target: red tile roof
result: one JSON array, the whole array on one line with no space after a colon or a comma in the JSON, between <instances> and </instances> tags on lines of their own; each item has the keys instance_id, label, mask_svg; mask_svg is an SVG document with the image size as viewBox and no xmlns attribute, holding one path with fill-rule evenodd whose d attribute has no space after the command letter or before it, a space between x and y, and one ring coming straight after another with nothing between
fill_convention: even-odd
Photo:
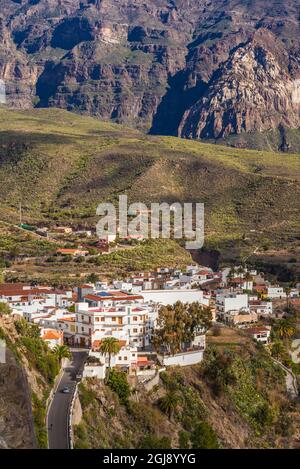
<instances>
[{"instance_id":1,"label":"red tile roof","mask_svg":"<svg viewBox=\"0 0 300 469\"><path fill-rule=\"evenodd\" d=\"M49 330L45 331L44 335L42 335L42 339L47 340L58 340L63 338L63 332L54 330L50 329L52 330Z\"/></svg>"},{"instance_id":2,"label":"red tile roof","mask_svg":"<svg viewBox=\"0 0 300 469\"><path fill-rule=\"evenodd\" d=\"M64 254L69 254L84 253L88 253L88 251L79 249L74 249L62 248L57 250L57 253Z\"/></svg>"},{"instance_id":3,"label":"red tile roof","mask_svg":"<svg viewBox=\"0 0 300 469\"><path fill-rule=\"evenodd\" d=\"M123 301L142 300L143 298L142 296L138 295L131 295L120 292L109 292L109 296L104 296L102 297L94 294L89 294L84 296L84 298L92 301L99 302L108 300L113 301Z\"/></svg>"},{"instance_id":4,"label":"red tile roof","mask_svg":"<svg viewBox=\"0 0 300 469\"><path fill-rule=\"evenodd\" d=\"M93 350L98 349L99 349L99 348L101 344L102 340L94 340L92 344L92 346ZM119 340L119 345L121 348L125 346L127 342L124 340Z\"/></svg>"}]
</instances>

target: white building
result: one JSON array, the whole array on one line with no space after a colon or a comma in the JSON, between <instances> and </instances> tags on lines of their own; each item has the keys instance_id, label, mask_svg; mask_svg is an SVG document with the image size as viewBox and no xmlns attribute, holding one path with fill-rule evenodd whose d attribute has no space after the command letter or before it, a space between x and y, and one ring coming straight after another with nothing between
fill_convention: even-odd
<instances>
[{"instance_id":1,"label":"white building","mask_svg":"<svg viewBox=\"0 0 300 469\"><path fill-rule=\"evenodd\" d=\"M248 294L240 294L232 292L225 292L221 291L217 292L216 299L216 303L217 313L226 313L230 311L238 311L242 309L248 309Z\"/></svg>"},{"instance_id":2,"label":"white building","mask_svg":"<svg viewBox=\"0 0 300 469\"><path fill-rule=\"evenodd\" d=\"M270 327L262 326L257 326L259 327L254 327L246 330L247 333L256 341L261 343L265 345L269 343L270 339L271 329Z\"/></svg>"},{"instance_id":3,"label":"white building","mask_svg":"<svg viewBox=\"0 0 300 469\"><path fill-rule=\"evenodd\" d=\"M61 291L59 290L54 290L49 287L38 286L34 287L20 284L12 285L7 284L0 286L0 299L6 300L12 309L21 313L25 319L30 321L30 315L35 313L42 312L47 307L67 307L71 305L73 301L72 294L72 290Z\"/></svg>"},{"instance_id":4,"label":"white building","mask_svg":"<svg viewBox=\"0 0 300 469\"><path fill-rule=\"evenodd\" d=\"M255 313L259 316L257 317L264 316L271 316L273 311L273 306L271 301L251 301L253 302L249 302L250 311Z\"/></svg>"},{"instance_id":5,"label":"white building","mask_svg":"<svg viewBox=\"0 0 300 469\"><path fill-rule=\"evenodd\" d=\"M257 314L255 312L251 312L249 308L245 308L247 309L233 310L228 311L225 313L220 313L220 318L227 324L231 326L235 326L241 328L242 328L249 324L253 324L257 322L258 318Z\"/></svg>"},{"instance_id":6,"label":"white building","mask_svg":"<svg viewBox=\"0 0 300 469\"><path fill-rule=\"evenodd\" d=\"M90 307L88 303L81 303L76 305L76 333L75 340L76 344L83 346L91 346L93 340L97 339L100 340L106 337L112 336L120 340L124 340L140 349L150 346L152 332L157 316L155 309L142 304L124 304L120 303L109 306Z\"/></svg>"},{"instance_id":7,"label":"white building","mask_svg":"<svg viewBox=\"0 0 300 469\"><path fill-rule=\"evenodd\" d=\"M189 303L198 302L205 306L209 306L209 302L204 296L203 291L195 289L181 290L153 290L143 291L141 294L145 302L151 302L156 303L162 305L174 305L178 301L185 303Z\"/></svg>"},{"instance_id":8,"label":"white building","mask_svg":"<svg viewBox=\"0 0 300 469\"><path fill-rule=\"evenodd\" d=\"M59 346L63 345L63 332L48 328L42 328L40 332L41 338L48 344L49 348L53 349L57 346Z\"/></svg>"},{"instance_id":9,"label":"white building","mask_svg":"<svg viewBox=\"0 0 300 469\"><path fill-rule=\"evenodd\" d=\"M267 297L271 299L279 299L286 298L286 294L283 287L275 286L270 286L268 287L267 288Z\"/></svg>"},{"instance_id":10,"label":"white building","mask_svg":"<svg viewBox=\"0 0 300 469\"><path fill-rule=\"evenodd\" d=\"M119 340L120 351L116 354L112 355L110 364L112 368L116 368L131 374L137 375L144 372L147 370L155 370L155 363L148 359L147 355L143 354L134 345L130 345L127 340ZM83 377L96 377L99 379L105 379L106 371L109 366L109 359L108 355L103 354L100 352L101 340L94 340L90 351L88 360L84 368Z\"/></svg>"}]
</instances>

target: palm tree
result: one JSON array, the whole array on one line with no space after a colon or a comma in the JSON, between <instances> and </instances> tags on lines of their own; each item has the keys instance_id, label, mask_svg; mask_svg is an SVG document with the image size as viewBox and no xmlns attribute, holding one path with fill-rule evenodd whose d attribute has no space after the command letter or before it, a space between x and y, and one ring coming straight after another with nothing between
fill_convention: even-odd
<instances>
[{"instance_id":1,"label":"palm tree","mask_svg":"<svg viewBox=\"0 0 300 469\"><path fill-rule=\"evenodd\" d=\"M252 277L249 271L246 271L245 276L244 274L244 279L246 282L247 286L247 290L249 290L249 283L252 279Z\"/></svg>"},{"instance_id":2,"label":"palm tree","mask_svg":"<svg viewBox=\"0 0 300 469\"><path fill-rule=\"evenodd\" d=\"M160 399L158 403L160 408L164 413L168 415L169 419L170 421L172 417L172 415L176 412L179 402L179 397L177 393L173 391L168 391L166 395Z\"/></svg>"},{"instance_id":3,"label":"palm tree","mask_svg":"<svg viewBox=\"0 0 300 469\"><path fill-rule=\"evenodd\" d=\"M289 303L291 293L291 289L290 287L286 287L284 290L286 295L287 305L287 312L289 312L289 305L290 301Z\"/></svg>"},{"instance_id":4,"label":"palm tree","mask_svg":"<svg viewBox=\"0 0 300 469\"><path fill-rule=\"evenodd\" d=\"M237 270L237 272L239 275L240 280L240 284L242 284L242 275L244 274L245 270L243 266L239 266Z\"/></svg>"},{"instance_id":5,"label":"palm tree","mask_svg":"<svg viewBox=\"0 0 300 469\"><path fill-rule=\"evenodd\" d=\"M235 275L235 271L234 267L231 267L229 272L228 274L228 278L230 284Z\"/></svg>"},{"instance_id":6,"label":"palm tree","mask_svg":"<svg viewBox=\"0 0 300 469\"><path fill-rule=\"evenodd\" d=\"M279 321L276 328L277 333L280 338L284 338L288 339L292 337L294 335L295 331L295 326L289 321L282 319L284 320Z\"/></svg>"},{"instance_id":7,"label":"palm tree","mask_svg":"<svg viewBox=\"0 0 300 469\"><path fill-rule=\"evenodd\" d=\"M271 348L271 352L272 356L273 356L277 359L279 359L284 352L285 352L285 348L282 342L278 340L274 342Z\"/></svg>"},{"instance_id":8,"label":"palm tree","mask_svg":"<svg viewBox=\"0 0 300 469\"><path fill-rule=\"evenodd\" d=\"M103 355L108 355L109 365L109 370L111 367L111 359L112 355L114 355L118 354L121 348L119 342L116 338L112 337L108 337L103 340L100 345L99 350Z\"/></svg>"},{"instance_id":9,"label":"palm tree","mask_svg":"<svg viewBox=\"0 0 300 469\"><path fill-rule=\"evenodd\" d=\"M57 358L59 362L60 366L62 362L63 357L64 358L68 358L69 360L72 356L72 355L69 349L66 345L56 345L53 350L53 352Z\"/></svg>"}]
</instances>

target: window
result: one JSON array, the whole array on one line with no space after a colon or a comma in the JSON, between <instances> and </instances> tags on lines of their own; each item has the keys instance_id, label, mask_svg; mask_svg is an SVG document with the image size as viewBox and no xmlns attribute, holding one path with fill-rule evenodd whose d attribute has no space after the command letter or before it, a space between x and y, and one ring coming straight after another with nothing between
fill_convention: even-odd
<instances>
[{"instance_id":1,"label":"window","mask_svg":"<svg viewBox=\"0 0 300 469\"><path fill-rule=\"evenodd\" d=\"M112 317L111 320L112 318L112 322L116 322L116 317Z\"/></svg>"},{"instance_id":2,"label":"window","mask_svg":"<svg viewBox=\"0 0 300 469\"><path fill-rule=\"evenodd\" d=\"M127 361L128 359L128 357L126 355L124 358L124 361Z\"/></svg>"},{"instance_id":3,"label":"window","mask_svg":"<svg viewBox=\"0 0 300 469\"><path fill-rule=\"evenodd\" d=\"M105 317L101 317L101 322L105 322Z\"/></svg>"},{"instance_id":4,"label":"window","mask_svg":"<svg viewBox=\"0 0 300 469\"><path fill-rule=\"evenodd\" d=\"M137 333L138 331L138 329L134 328L133 331L133 333Z\"/></svg>"},{"instance_id":5,"label":"window","mask_svg":"<svg viewBox=\"0 0 300 469\"><path fill-rule=\"evenodd\" d=\"M137 321L138 319L137 315L136 317L135 315L133 318L133 321Z\"/></svg>"},{"instance_id":6,"label":"window","mask_svg":"<svg viewBox=\"0 0 300 469\"><path fill-rule=\"evenodd\" d=\"M95 320L97 322L99 322L99 317L96 317Z\"/></svg>"}]
</instances>

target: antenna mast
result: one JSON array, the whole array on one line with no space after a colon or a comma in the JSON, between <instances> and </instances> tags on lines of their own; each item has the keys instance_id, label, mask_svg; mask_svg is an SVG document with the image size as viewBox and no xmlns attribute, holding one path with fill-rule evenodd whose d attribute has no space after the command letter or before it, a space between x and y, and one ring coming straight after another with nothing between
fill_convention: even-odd
<instances>
[{"instance_id":1,"label":"antenna mast","mask_svg":"<svg viewBox=\"0 0 300 469\"><path fill-rule=\"evenodd\" d=\"M19 206L19 213L20 225L22 225L22 204L20 201Z\"/></svg>"}]
</instances>

